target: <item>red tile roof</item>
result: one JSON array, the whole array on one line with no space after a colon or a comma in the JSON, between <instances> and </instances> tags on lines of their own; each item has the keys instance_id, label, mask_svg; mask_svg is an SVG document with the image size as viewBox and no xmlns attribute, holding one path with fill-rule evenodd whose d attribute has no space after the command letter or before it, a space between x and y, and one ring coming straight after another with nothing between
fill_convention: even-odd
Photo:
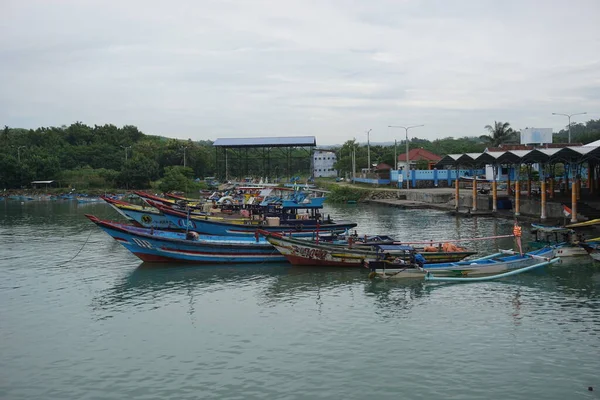
<instances>
[{"instance_id":1,"label":"red tile roof","mask_svg":"<svg viewBox=\"0 0 600 400\"><path fill-rule=\"evenodd\" d=\"M435 161L441 161L442 157L422 148L412 149L409 152L409 158L411 162L420 160ZM405 162L406 160L406 154L405 153L398 155L398 161Z\"/></svg>"},{"instance_id":2,"label":"red tile roof","mask_svg":"<svg viewBox=\"0 0 600 400\"><path fill-rule=\"evenodd\" d=\"M373 169L378 170L391 170L392 168L393 167L385 163L380 163Z\"/></svg>"}]
</instances>

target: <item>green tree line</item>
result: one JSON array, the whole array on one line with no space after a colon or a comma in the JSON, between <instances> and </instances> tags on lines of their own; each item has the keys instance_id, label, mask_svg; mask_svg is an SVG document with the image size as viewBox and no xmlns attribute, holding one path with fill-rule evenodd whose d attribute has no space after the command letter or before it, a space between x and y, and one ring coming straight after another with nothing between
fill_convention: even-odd
<instances>
[{"instance_id":1,"label":"green tree line","mask_svg":"<svg viewBox=\"0 0 600 400\"><path fill-rule=\"evenodd\" d=\"M163 178L168 166L187 166L191 171L187 175L201 177L214 174L215 165L212 142L171 139L143 134L137 127L128 125L119 128L114 125L90 126L77 122L69 126L53 127L44 127L29 130L5 126L0 133L0 188L18 188L26 186L33 180L56 180L62 185L78 186L82 188L148 188L151 181Z\"/></svg>"},{"instance_id":2,"label":"green tree line","mask_svg":"<svg viewBox=\"0 0 600 400\"><path fill-rule=\"evenodd\" d=\"M86 188L148 188L151 182L165 178L172 183L188 181L193 178L217 175L215 152L211 141L178 140L144 134L137 127L129 125L119 127L110 124L90 126L77 122L69 126L28 129L4 127L0 132L0 188L15 188L26 187L34 180L56 180L63 186ZM493 125L486 126L489 135L474 137L448 137L431 141L414 137L409 140L409 149L422 148L439 155L470 152L482 152L486 148L505 143L519 143L519 134L511 128L509 123L495 121ZM357 170L368 166L367 146L358 144L355 140L350 140L335 148L338 160L335 167L342 175L352 170L352 154L354 150ZM600 139L600 119L571 125L572 142L585 144ZM370 145L371 163L385 163L394 166L394 157L405 152L406 141L399 141L396 146ZM280 156L274 159L269 166L272 176L284 176L284 171L305 170L299 165L286 166ZM554 134L554 143L566 143L568 135L568 126ZM244 170L235 171L236 176L245 173L252 174L259 161L252 161ZM310 156L298 153L296 160Z\"/></svg>"}]
</instances>

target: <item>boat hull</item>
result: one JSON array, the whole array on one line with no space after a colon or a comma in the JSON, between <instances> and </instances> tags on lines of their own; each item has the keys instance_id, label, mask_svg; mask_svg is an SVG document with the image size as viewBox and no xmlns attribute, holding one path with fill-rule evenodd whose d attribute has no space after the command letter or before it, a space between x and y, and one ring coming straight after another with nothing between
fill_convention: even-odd
<instances>
[{"instance_id":1,"label":"boat hull","mask_svg":"<svg viewBox=\"0 0 600 400\"><path fill-rule=\"evenodd\" d=\"M185 213L175 211L164 208L159 208L172 224L182 229L188 229L203 234L226 236L245 236L247 237L255 235L257 229L273 232L281 232L292 233L296 237L311 237L316 235L317 231L317 227L313 225L304 225L299 223L295 225L280 225L274 226L264 225L256 220L249 220L242 224L231 223L227 222L200 218L192 216L188 219ZM329 224L325 223L319 226L318 231L320 233L330 232L337 233L344 233L358 224L348 222L346 223L333 223Z\"/></svg>"},{"instance_id":2,"label":"boat hull","mask_svg":"<svg viewBox=\"0 0 600 400\"><path fill-rule=\"evenodd\" d=\"M554 257L552 247L547 247L531 252L527 253L522 256L518 254L510 255L501 253L473 260L453 263L446 263L426 265L422 268L417 268L413 266L393 266L386 268L382 268L382 263L370 262L368 266L374 275L384 278L394 278L398 279L409 278L424 278L429 271L436 276L455 277L465 277L497 274L512 270L528 267L540 262L540 260L549 260Z\"/></svg>"},{"instance_id":3,"label":"boat hull","mask_svg":"<svg viewBox=\"0 0 600 400\"><path fill-rule=\"evenodd\" d=\"M198 264L247 263L285 262L285 258L271 245L265 240L258 240L251 238L234 238L218 236L199 235L197 240L187 240L185 232L173 232L141 228L109 221L102 221L93 216L85 215L118 242L143 261L152 262L181 262Z\"/></svg>"}]
</instances>

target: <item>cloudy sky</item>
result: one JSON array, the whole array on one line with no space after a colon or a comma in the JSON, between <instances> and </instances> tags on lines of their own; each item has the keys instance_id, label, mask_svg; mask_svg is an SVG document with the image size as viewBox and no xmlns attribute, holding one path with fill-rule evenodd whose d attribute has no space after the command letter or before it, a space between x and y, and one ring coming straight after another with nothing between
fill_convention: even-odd
<instances>
[{"instance_id":1,"label":"cloudy sky","mask_svg":"<svg viewBox=\"0 0 600 400\"><path fill-rule=\"evenodd\" d=\"M366 130L371 129L371 142L401 139L404 133L387 125L426 124L410 136L432 139L450 136L477 136L494 120L509 121L514 128L551 127L557 130L566 125L566 117L552 116L552 112L571 113L587 111L587 116L574 117L576 122L600 117L600 1L455 0L183 0L167 1L133 0L0 0L0 125L29 128L60 125L80 121L89 124L134 124L146 133L196 140L229 137L315 135L319 144L336 144L352 138L366 142Z\"/></svg>"}]
</instances>

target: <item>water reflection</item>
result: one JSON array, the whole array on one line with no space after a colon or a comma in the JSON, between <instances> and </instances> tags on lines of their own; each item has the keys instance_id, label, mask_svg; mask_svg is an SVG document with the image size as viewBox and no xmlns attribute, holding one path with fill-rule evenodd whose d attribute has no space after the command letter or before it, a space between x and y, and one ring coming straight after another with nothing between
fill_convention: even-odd
<instances>
[{"instance_id":1,"label":"water reflection","mask_svg":"<svg viewBox=\"0 0 600 400\"><path fill-rule=\"evenodd\" d=\"M289 264L242 265L238 266L224 265L194 266L183 264L142 263L139 267L119 280L109 288L101 291L92 301L92 309L100 310L126 311L128 306L138 304L145 299L150 299L154 302L162 298L181 291L201 291L208 292L221 289L228 286L242 285L283 274L290 268Z\"/></svg>"}]
</instances>

